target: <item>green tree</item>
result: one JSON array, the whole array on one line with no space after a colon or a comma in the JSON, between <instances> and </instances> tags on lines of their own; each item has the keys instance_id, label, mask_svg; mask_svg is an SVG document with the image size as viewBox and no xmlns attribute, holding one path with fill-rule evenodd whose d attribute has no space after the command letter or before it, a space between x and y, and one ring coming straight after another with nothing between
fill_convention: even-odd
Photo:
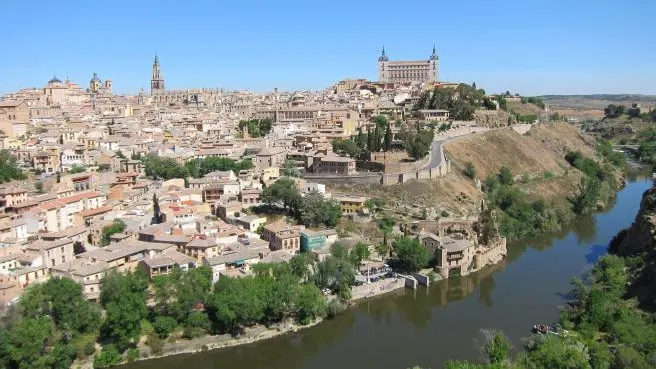
<instances>
[{"instance_id":1,"label":"green tree","mask_svg":"<svg viewBox=\"0 0 656 369\"><path fill-rule=\"evenodd\" d=\"M22 171L18 167L15 157L7 150L0 150L0 183L9 182L12 180L21 180L26 178Z\"/></svg>"},{"instance_id":2,"label":"green tree","mask_svg":"<svg viewBox=\"0 0 656 369\"><path fill-rule=\"evenodd\" d=\"M312 255L307 252L303 252L296 255L290 259L289 264L292 274L302 281L305 281L309 279L311 275L311 267L313 263Z\"/></svg>"},{"instance_id":3,"label":"green tree","mask_svg":"<svg viewBox=\"0 0 656 369\"><path fill-rule=\"evenodd\" d=\"M175 318L168 316L157 316L153 323L153 327L155 331L161 339L167 338L172 331L178 326L177 322Z\"/></svg>"},{"instance_id":4,"label":"green tree","mask_svg":"<svg viewBox=\"0 0 656 369\"><path fill-rule=\"evenodd\" d=\"M339 203L334 200L324 198L322 194L316 191L313 191L301 199L299 208L300 216L300 221L304 224L310 226L317 226L323 224L329 227L333 227L339 223L342 213Z\"/></svg>"},{"instance_id":5,"label":"green tree","mask_svg":"<svg viewBox=\"0 0 656 369\"><path fill-rule=\"evenodd\" d=\"M44 192L43 189L43 183L40 181L35 181L35 189L38 194L42 194Z\"/></svg>"},{"instance_id":6,"label":"green tree","mask_svg":"<svg viewBox=\"0 0 656 369\"><path fill-rule=\"evenodd\" d=\"M86 167L81 165L75 164L73 164L68 172L71 174L81 173L86 172Z\"/></svg>"},{"instance_id":7,"label":"green tree","mask_svg":"<svg viewBox=\"0 0 656 369\"><path fill-rule=\"evenodd\" d=\"M564 369L582 369L591 368L587 352L582 344L567 341L558 337L548 337L530 350L523 363L524 367L528 369L541 369L545 368Z\"/></svg>"},{"instance_id":8,"label":"green tree","mask_svg":"<svg viewBox=\"0 0 656 369\"><path fill-rule=\"evenodd\" d=\"M122 360L122 355L115 346L110 344L110 345L105 346L100 354L94 358L93 365L94 369L99 368L106 368L118 365Z\"/></svg>"},{"instance_id":9,"label":"green tree","mask_svg":"<svg viewBox=\"0 0 656 369\"><path fill-rule=\"evenodd\" d=\"M148 312L146 304L148 284L146 278L139 273L120 274L113 272L106 275L101 282L101 290L100 301L106 312L106 317L101 330L101 336L104 341L114 343L120 352L124 351L130 344L140 336L142 320L146 318Z\"/></svg>"},{"instance_id":10,"label":"green tree","mask_svg":"<svg viewBox=\"0 0 656 369\"><path fill-rule=\"evenodd\" d=\"M416 160L418 160L428 155L430 149L433 141L434 135L433 131L425 131L421 130L415 134L411 133L406 134L404 138L404 146L409 156Z\"/></svg>"},{"instance_id":11,"label":"green tree","mask_svg":"<svg viewBox=\"0 0 656 369\"><path fill-rule=\"evenodd\" d=\"M503 166L500 170L499 173L499 180L501 184L506 186L510 186L514 184L514 177L511 171L508 167Z\"/></svg>"},{"instance_id":12,"label":"green tree","mask_svg":"<svg viewBox=\"0 0 656 369\"><path fill-rule=\"evenodd\" d=\"M356 158L360 156L362 149L356 142L350 139L334 139L332 142L333 151L340 155L347 156L352 158Z\"/></svg>"},{"instance_id":13,"label":"green tree","mask_svg":"<svg viewBox=\"0 0 656 369\"><path fill-rule=\"evenodd\" d=\"M371 255L371 251L370 250L369 245L365 244L361 242L357 242L351 254L354 262L354 264L356 267L360 265L363 261L369 259Z\"/></svg>"},{"instance_id":14,"label":"green tree","mask_svg":"<svg viewBox=\"0 0 656 369\"><path fill-rule=\"evenodd\" d=\"M294 180L289 178L280 178L271 185L265 188L262 193L262 202L272 205L276 205L281 204L286 209L291 212L296 213L299 209L301 197Z\"/></svg>"},{"instance_id":15,"label":"green tree","mask_svg":"<svg viewBox=\"0 0 656 369\"><path fill-rule=\"evenodd\" d=\"M391 150L392 146L392 142L393 136L391 129L391 126L388 124L386 128L384 137L383 142L383 150L387 152Z\"/></svg>"},{"instance_id":16,"label":"green tree","mask_svg":"<svg viewBox=\"0 0 656 369\"><path fill-rule=\"evenodd\" d=\"M44 366L35 364L40 363L42 359L47 353L46 348L48 341L54 335L55 329L55 325L51 318L47 317L39 317L37 318L25 318L20 320L12 329L5 333L8 336L1 342L3 346L0 350L4 351L9 367L20 368L47 368Z\"/></svg>"},{"instance_id":17,"label":"green tree","mask_svg":"<svg viewBox=\"0 0 656 369\"><path fill-rule=\"evenodd\" d=\"M109 245L110 241L110 237L114 234L123 232L126 228L125 224L122 220L117 218L113 220L111 225L103 227L102 232L102 239L101 244L104 246Z\"/></svg>"},{"instance_id":18,"label":"green tree","mask_svg":"<svg viewBox=\"0 0 656 369\"><path fill-rule=\"evenodd\" d=\"M430 259L430 253L418 240L407 237L400 237L395 242L395 249L401 268L408 272L416 272L427 266Z\"/></svg>"},{"instance_id":19,"label":"green tree","mask_svg":"<svg viewBox=\"0 0 656 369\"><path fill-rule=\"evenodd\" d=\"M326 312L326 301L321 292L316 286L307 284L299 286L298 298L297 302L298 308L298 319L303 324L308 324L314 319L319 316L325 316Z\"/></svg>"},{"instance_id":20,"label":"green tree","mask_svg":"<svg viewBox=\"0 0 656 369\"><path fill-rule=\"evenodd\" d=\"M511 347L510 341L506 338L504 334L500 332L496 332L491 341L487 345L485 349L488 359L491 364L499 364L503 363L508 360Z\"/></svg>"}]
</instances>

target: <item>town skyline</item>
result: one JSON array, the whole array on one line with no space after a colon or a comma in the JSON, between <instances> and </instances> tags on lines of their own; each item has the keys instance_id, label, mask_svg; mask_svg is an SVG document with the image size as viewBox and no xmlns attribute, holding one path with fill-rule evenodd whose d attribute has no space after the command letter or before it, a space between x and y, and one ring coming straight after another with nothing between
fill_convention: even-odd
<instances>
[{"instance_id":1,"label":"town skyline","mask_svg":"<svg viewBox=\"0 0 656 369\"><path fill-rule=\"evenodd\" d=\"M7 21L0 25L0 35L12 35L19 24L30 23L35 25L12 37L0 36L12 52L0 62L0 93L41 86L55 74L61 79L68 78L84 85L93 73L114 81L117 94L136 94L141 88L148 90L152 57L159 54L168 89L220 88L261 92L274 90L320 90L346 78L377 79L376 59L384 45L391 60L415 60L428 58L433 44L441 58L441 77L443 81L475 83L490 92L516 91L528 95L559 94L620 93L656 94L656 77L652 75L656 54L644 45L649 45L649 14L653 14L654 4L640 4L640 13L630 3L618 8L609 2L598 3L589 10L582 4L568 5L561 1L551 2L549 6L506 1L496 7L480 5L465 1L458 4L423 4L424 14L453 14L458 16L440 18L439 22L377 23L366 19L386 19L386 4L350 4L346 13L340 6L311 9L292 2L275 7L267 4L257 5L231 4L220 8L211 4L201 4L191 9L153 6L149 3L75 6L74 2L59 4L9 4L6 9ZM99 20L87 14L101 14L115 23L110 27L98 25ZM51 14L65 14L76 21L62 22ZM132 10L128 15L122 10L126 5Z\"/></svg>"}]
</instances>

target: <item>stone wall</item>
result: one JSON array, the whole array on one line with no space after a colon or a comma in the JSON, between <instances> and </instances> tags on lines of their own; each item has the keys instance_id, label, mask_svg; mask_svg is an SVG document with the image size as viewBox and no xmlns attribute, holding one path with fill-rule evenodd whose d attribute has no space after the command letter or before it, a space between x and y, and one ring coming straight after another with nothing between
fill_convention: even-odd
<instances>
[{"instance_id":1,"label":"stone wall","mask_svg":"<svg viewBox=\"0 0 656 369\"><path fill-rule=\"evenodd\" d=\"M360 173L348 176L333 176L306 174L303 179L315 182L327 184L372 184L393 185L408 182L406 181L421 179L432 179L445 176L450 171L451 163L449 160L444 160L439 166L430 169L426 168L418 169L402 173L382 174L384 173Z\"/></svg>"},{"instance_id":2,"label":"stone wall","mask_svg":"<svg viewBox=\"0 0 656 369\"><path fill-rule=\"evenodd\" d=\"M372 297L390 292L399 289L404 288L405 284L405 280L402 278L394 278L390 279L383 279L377 282L361 285L363 286L356 286L352 288L352 300L355 300Z\"/></svg>"}]
</instances>

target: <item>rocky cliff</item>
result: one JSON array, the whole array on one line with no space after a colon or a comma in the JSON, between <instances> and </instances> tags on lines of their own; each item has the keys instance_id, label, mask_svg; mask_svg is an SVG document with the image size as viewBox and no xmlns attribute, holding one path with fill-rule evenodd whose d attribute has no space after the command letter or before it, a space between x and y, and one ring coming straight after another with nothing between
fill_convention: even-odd
<instances>
[{"instance_id":1,"label":"rocky cliff","mask_svg":"<svg viewBox=\"0 0 656 369\"><path fill-rule=\"evenodd\" d=\"M631 227L621 232L613 242L611 250L622 256L629 256L639 254L645 252L654 252L656 249L656 181L655 185L643 195L640 209Z\"/></svg>"},{"instance_id":2,"label":"rocky cliff","mask_svg":"<svg viewBox=\"0 0 656 369\"><path fill-rule=\"evenodd\" d=\"M640 209L631 227L619 233L610 245L610 251L623 256L634 258L632 273L634 277L634 281L629 288L629 297L635 297L643 308L649 311L656 311L656 268L656 182L655 185L643 195Z\"/></svg>"}]
</instances>

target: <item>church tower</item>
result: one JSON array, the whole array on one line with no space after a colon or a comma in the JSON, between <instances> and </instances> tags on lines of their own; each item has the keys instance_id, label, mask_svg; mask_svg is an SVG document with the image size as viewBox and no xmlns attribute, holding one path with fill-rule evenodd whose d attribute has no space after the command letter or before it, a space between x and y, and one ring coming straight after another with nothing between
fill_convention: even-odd
<instances>
[{"instance_id":1,"label":"church tower","mask_svg":"<svg viewBox=\"0 0 656 369\"><path fill-rule=\"evenodd\" d=\"M155 55L154 61L152 69L151 88L151 95L152 95L164 92L165 88L164 81L161 71L158 57L159 56Z\"/></svg>"}]
</instances>

